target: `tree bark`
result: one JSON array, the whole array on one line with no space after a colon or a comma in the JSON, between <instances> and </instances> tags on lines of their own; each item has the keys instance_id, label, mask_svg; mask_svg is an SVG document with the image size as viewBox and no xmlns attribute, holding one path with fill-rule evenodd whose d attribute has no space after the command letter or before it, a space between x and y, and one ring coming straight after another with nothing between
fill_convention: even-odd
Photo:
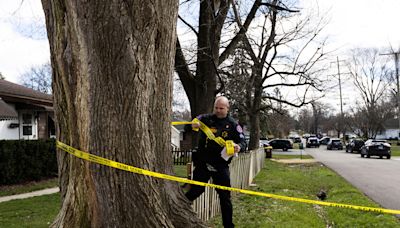
<instances>
[{"instance_id":1,"label":"tree bark","mask_svg":"<svg viewBox=\"0 0 400 228\"><path fill-rule=\"evenodd\" d=\"M252 78L253 85L251 86L253 91L251 96L247 96L249 106L249 110L247 110L249 118L250 128L250 133L249 150L255 149L259 147L260 131L260 112L262 97L262 65L259 64L253 67Z\"/></svg>"},{"instance_id":2,"label":"tree bark","mask_svg":"<svg viewBox=\"0 0 400 228\"><path fill-rule=\"evenodd\" d=\"M158 172L172 174L172 158L170 152L170 128L172 81L176 34L176 24L178 1L168 0L151 2L126 0L106 1L78 1L42 0L45 13L52 60L54 101L58 139L74 147L102 157L138 167ZM203 226L192 210L177 183L143 176L84 161L62 152L58 152L59 171L62 202L62 207L51 227L190 227Z\"/></svg>"},{"instance_id":3,"label":"tree bark","mask_svg":"<svg viewBox=\"0 0 400 228\"><path fill-rule=\"evenodd\" d=\"M199 20L197 42L198 49L197 54L196 71L193 75L189 70L188 65L182 52L178 47L177 49L175 67L190 102L191 114L193 118L200 114L212 112L214 100L218 92L217 84L217 75L216 68L220 65L219 58L220 44L222 28L224 24L231 2L228 0L223 0L219 1L219 5L214 5L217 1L205 0L200 2L199 13ZM225 54L228 55L232 52L234 48L232 48Z\"/></svg>"}]
</instances>

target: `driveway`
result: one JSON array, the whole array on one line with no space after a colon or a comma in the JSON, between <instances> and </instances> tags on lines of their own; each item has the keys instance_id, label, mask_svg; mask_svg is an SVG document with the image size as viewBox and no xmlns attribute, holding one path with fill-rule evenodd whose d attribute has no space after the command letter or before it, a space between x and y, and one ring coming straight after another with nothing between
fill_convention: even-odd
<instances>
[{"instance_id":1,"label":"driveway","mask_svg":"<svg viewBox=\"0 0 400 228\"><path fill-rule=\"evenodd\" d=\"M307 148L306 152L313 157L339 174L354 186L359 189L372 199L383 207L389 209L395 209L400 210L400 159L395 157L391 159L380 159L377 157L365 158L361 158L360 154L353 154L347 153L343 150L338 151L326 150L326 146L322 146L319 148Z\"/></svg>"}]
</instances>

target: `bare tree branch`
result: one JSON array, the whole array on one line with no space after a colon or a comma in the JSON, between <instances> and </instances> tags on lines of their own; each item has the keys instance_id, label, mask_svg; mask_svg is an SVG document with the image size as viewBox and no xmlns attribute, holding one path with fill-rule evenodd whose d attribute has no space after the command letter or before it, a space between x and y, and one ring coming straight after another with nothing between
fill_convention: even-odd
<instances>
[{"instance_id":1,"label":"bare tree branch","mask_svg":"<svg viewBox=\"0 0 400 228\"><path fill-rule=\"evenodd\" d=\"M196 31L194 27L187 22L179 15L178 14L178 18L187 26L197 35L195 36L198 36L198 32Z\"/></svg>"}]
</instances>

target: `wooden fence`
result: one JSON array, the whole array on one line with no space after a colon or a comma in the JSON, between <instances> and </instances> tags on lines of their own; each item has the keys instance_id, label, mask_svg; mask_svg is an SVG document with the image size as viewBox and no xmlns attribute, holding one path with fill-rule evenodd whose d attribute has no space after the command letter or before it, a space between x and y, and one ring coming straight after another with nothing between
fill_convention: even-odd
<instances>
[{"instance_id":1,"label":"wooden fence","mask_svg":"<svg viewBox=\"0 0 400 228\"><path fill-rule=\"evenodd\" d=\"M174 165L185 165L192 162L192 155L195 150L173 150L172 153L173 157Z\"/></svg>"},{"instance_id":2,"label":"wooden fence","mask_svg":"<svg viewBox=\"0 0 400 228\"><path fill-rule=\"evenodd\" d=\"M239 188L243 189L248 188L251 183L253 179L260 171L264 165L265 155L264 151L261 147L260 149L254 150L247 153L242 153L237 157L233 159L230 165L231 186L235 188ZM197 213L198 217L204 221L208 220L220 212L220 207L218 195L216 191L212 188L206 187L205 191L200 197L195 200L193 204L193 208ZM232 195L237 193L233 192Z\"/></svg>"}]
</instances>

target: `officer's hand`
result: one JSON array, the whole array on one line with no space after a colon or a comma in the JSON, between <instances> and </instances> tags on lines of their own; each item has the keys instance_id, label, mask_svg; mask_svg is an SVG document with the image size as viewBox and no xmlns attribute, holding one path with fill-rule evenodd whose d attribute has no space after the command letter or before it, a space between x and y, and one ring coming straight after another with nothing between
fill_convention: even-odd
<instances>
[{"instance_id":1,"label":"officer's hand","mask_svg":"<svg viewBox=\"0 0 400 228\"><path fill-rule=\"evenodd\" d=\"M200 127L200 123L192 123L192 128L199 128Z\"/></svg>"},{"instance_id":2,"label":"officer's hand","mask_svg":"<svg viewBox=\"0 0 400 228\"><path fill-rule=\"evenodd\" d=\"M234 144L234 152L237 153L239 152L241 148L238 144Z\"/></svg>"}]
</instances>

